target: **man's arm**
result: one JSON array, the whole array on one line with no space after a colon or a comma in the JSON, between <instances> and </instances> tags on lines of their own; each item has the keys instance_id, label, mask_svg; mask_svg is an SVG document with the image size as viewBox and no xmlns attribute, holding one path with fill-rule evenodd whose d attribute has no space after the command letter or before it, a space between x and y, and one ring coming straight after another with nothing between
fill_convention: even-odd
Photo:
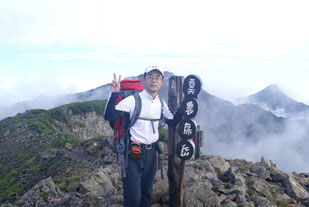
<instances>
[{"instance_id":1,"label":"man's arm","mask_svg":"<svg viewBox=\"0 0 309 207\"><path fill-rule=\"evenodd\" d=\"M168 126L172 127L176 127L179 123L181 120L183 116L181 110L181 108L179 107L176 112L173 116L173 118L171 119L166 119L166 124L167 122Z\"/></svg>"},{"instance_id":2,"label":"man's arm","mask_svg":"<svg viewBox=\"0 0 309 207\"><path fill-rule=\"evenodd\" d=\"M114 72L114 78L111 83L110 86L111 92L112 92L110 97L108 101L107 102L104 114L104 119L109 121L113 121L114 120L122 115L122 112L115 109L116 104L117 100L118 94L120 91L120 87L121 75L119 75L119 79L117 81L116 75Z\"/></svg>"},{"instance_id":3,"label":"man's arm","mask_svg":"<svg viewBox=\"0 0 309 207\"><path fill-rule=\"evenodd\" d=\"M115 120L117 118L121 117L122 113L122 111L119 111L115 109L116 104L118 95L118 93L114 92L112 92L110 97L107 103L104 114L104 119L110 121Z\"/></svg>"},{"instance_id":4,"label":"man's arm","mask_svg":"<svg viewBox=\"0 0 309 207\"><path fill-rule=\"evenodd\" d=\"M163 115L167 124L169 125L167 126L174 127L178 125L183 116L181 108L178 108L175 114L173 115L170 111L166 103L165 102L164 100L163 103Z\"/></svg>"}]
</instances>

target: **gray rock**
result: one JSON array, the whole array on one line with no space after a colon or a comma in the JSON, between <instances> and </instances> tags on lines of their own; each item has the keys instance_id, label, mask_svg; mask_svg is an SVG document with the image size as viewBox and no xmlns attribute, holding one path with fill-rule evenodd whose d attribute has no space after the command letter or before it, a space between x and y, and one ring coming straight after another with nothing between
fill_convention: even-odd
<instances>
[{"instance_id":1,"label":"gray rock","mask_svg":"<svg viewBox=\"0 0 309 207\"><path fill-rule=\"evenodd\" d=\"M213 187L209 180L204 181L206 182L197 182L196 184L189 186L188 185L185 189L184 187L185 197L185 198L187 206L207 206L206 203L210 204L212 200L216 203L220 203L219 197L212 191L212 187Z\"/></svg>"},{"instance_id":2,"label":"gray rock","mask_svg":"<svg viewBox=\"0 0 309 207\"><path fill-rule=\"evenodd\" d=\"M255 207L254 202L244 202L246 203L242 203L238 204L238 207Z\"/></svg>"},{"instance_id":3,"label":"gray rock","mask_svg":"<svg viewBox=\"0 0 309 207\"><path fill-rule=\"evenodd\" d=\"M237 203L245 203L247 201L245 193L241 192L243 193L238 194L236 200Z\"/></svg>"},{"instance_id":4,"label":"gray rock","mask_svg":"<svg viewBox=\"0 0 309 207\"><path fill-rule=\"evenodd\" d=\"M271 167L269 170L271 179L273 180L271 181L278 182L284 182L286 179L287 176L289 176L278 169L274 167Z\"/></svg>"},{"instance_id":5,"label":"gray rock","mask_svg":"<svg viewBox=\"0 0 309 207\"><path fill-rule=\"evenodd\" d=\"M255 197L252 197L248 200L254 202L255 206L262 207L276 207L278 206L273 205L270 201L263 197L257 196L253 196Z\"/></svg>"},{"instance_id":6,"label":"gray rock","mask_svg":"<svg viewBox=\"0 0 309 207\"><path fill-rule=\"evenodd\" d=\"M238 168L236 167L230 167L222 177L222 179L226 180L230 185L231 186L227 189L218 189L219 191L226 195L235 195L234 198L230 198L228 199L233 200L237 197L238 202L245 202L246 200L245 195L247 190L246 183L244 178L240 173ZM227 186L229 185L224 185Z\"/></svg>"},{"instance_id":7,"label":"gray rock","mask_svg":"<svg viewBox=\"0 0 309 207\"><path fill-rule=\"evenodd\" d=\"M102 151L102 156L110 156L114 154L113 151L114 150L109 147L104 147Z\"/></svg>"},{"instance_id":8,"label":"gray rock","mask_svg":"<svg viewBox=\"0 0 309 207\"><path fill-rule=\"evenodd\" d=\"M261 195L265 197L272 197L272 196L268 189L269 186L268 183L261 179L256 179L253 184L252 187L253 189Z\"/></svg>"},{"instance_id":9,"label":"gray rock","mask_svg":"<svg viewBox=\"0 0 309 207\"><path fill-rule=\"evenodd\" d=\"M259 165L252 165L250 168L250 170L251 172L256 174L259 178L266 179L270 178L270 172L266 170L267 169L263 166Z\"/></svg>"},{"instance_id":10,"label":"gray rock","mask_svg":"<svg viewBox=\"0 0 309 207\"><path fill-rule=\"evenodd\" d=\"M57 153L53 153L41 152L40 154L39 152L39 156L42 160L43 159L55 158L56 154Z\"/></svg>"},{"instance_id":11,"label":"gray rock","mask_svg":"<svg viewBox=\"0 0 309 207\"><path fill-rule=\"evenodd\" d=\"M276 201L281 202L286 201L291 202L291 198L285 193L284 194L280 194L275 197Z\"/></svg>"},{"instance_id":12,"label":"gray rock","mask_svg":"<svg viewBox=\"0 0 309 207\"><path fill-rule=\"evenodd\" d=\"M110 164L111 163L116 162L116 157L108 155L109 156L104 156L103 160L106 164Z\"/></svg>"},{"instance_id":13,"label":"gray rock","mask_svg":"<svg viewBox=\"0 0 309 207\"><path fill-rule=\"evenodd\" d=\"M65 149L68 150L72 150L73 148L71 144L70 143L66 143L65 145Z\"/></svg>"},{"instance_id":14,"label":"gray rock","mask_svg":"<svg viewBox=\"0 0 309 207\"><path fill-rule=\"evenodd\" d=\"M110 175L110 178L112 182L113 186L119 190L122 188L122 179L120 173L121 172L116 172L118 171L114 172Z\"/></svg>"},{"instance_id":15,"label":"gray rock","mask_svg":"<svg viewBox=\"0 0 309 207\"><path fill-rule=\"evenodd\" d=\"M218 156L214 156L208 159L210 160L208 160L211 164L212 166L218 174L224 174L230 167L229 163L225 161L222 157Z\"/></svg>"},{"instance_id":16,"label":"gray rock","mask_svg":"<svg viewBox=\"0 0 309 207\"><path fill-rule=\"evenodd\" d=\"M83 193L87 193L88 192L97 197L103 196L110 195L114 194L115 190L116 190L112 183L112 182L108 174L103 168L102 166L91 173L87 176L83 178L82 179L79 184L80 191Z\"/></svg>"},{"instance_id":17,"label":"gray rock","mask_svg":"<svg viewBox=\"0 0 309 207\"><path fill-rule=\"evenodd\" d=\"M165 174L163 181L161 178L154 179L158 181L154 183L153 188L152 202L150 203L155 203L167 196L168 196L169 192L168 193L169 185L168 178ZM156 176L160 176L160 173L157 173Z\"/></svg>"},{"instance_id":18,"label":"gray rock","mask_svg":"<svg viewBox=\"0 0 309 207\"><path fill-rule=\"evenodd\" d=\"M60 192L60 190L55 187L55 184L51 178L50 176L49 178L42 180L31 189L23 195L21 199L16 203L17 206L30 207L34 206L32 205L39 206L55 206L61 204L63 199L64 199L69 196L68 195Z\"/></svg>"},{"instance_id":19,"label":"gray rock","mask_svg":"<svg viewBox=\"0 0 309 207\"><path fill-rule=\"evenodd\" d=\"M260 165L264 167L266 168L264 169L268 169L267 170L272 167L272 164L270 160L263 156L261 158Z\"/></svg>"},{"instance_id":20,"label":"gray rock","mask_svg":"<svg viewBox=\"0 0 309 207\"><path fill-rule=\"evenodd\" d=\"M237 203L236 203L232 201L228 201L222 205L220 206L223 207L237 207Z\"/></svg>"},{"instance_id":21,"label":"gray rock","mask_svg":"<svg viewBox=\"0 0 309 207\"><path fill-rule=\"evenodd\" d=\"M204 205L202 206L213 207L219 207L221 206L219 198L214 192L210 191L200 191L197 195L197 199Z\"/></svg>"},{"instance_id":22,"label":"gray rock","mask_svg":"<svg viewBox=\"0 0 309 207\"><path fill-rule=\"evenodd\" d=\"M8 203L6 204L2 204L1 207L18 207L12 204Z\"/></svg>"},{"instance_id":23,"label":"gray rock","mask_svg":"<svg viewBox=\"0 0 309 207\"><path fill-rule=\"evenodd\" d=\"M291 175L289 175L285 180L285 185L287 192L287 194L294 198L295 199L301 201L307 201L305 200L309 199L309 194L305 188L299 184L299 182Z\"/></svg>"}]
</instances>

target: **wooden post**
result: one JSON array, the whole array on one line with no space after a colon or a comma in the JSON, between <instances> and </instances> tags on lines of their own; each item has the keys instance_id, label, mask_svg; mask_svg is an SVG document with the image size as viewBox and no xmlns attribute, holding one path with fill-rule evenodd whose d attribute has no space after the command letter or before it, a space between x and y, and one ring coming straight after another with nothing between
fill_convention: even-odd
<instances>
[{"instance_id":1,"label":"wooden post","mask_svg":"<svg viewBox=\"0 0 309 207\"><path fill-rule=\"evenodd\" d=\"M195 141L194 139L195 143L195 159L198 159L200 155L201 140L201 136L200 125L198 125L197 128L196 136L195 137Z\"/></svg>"},{"instance_id":2,"label":"wooden post","mask_svg":"<svg viewBox=\"0 0 309 207\"><path fill-rule=\"evenodd\" d=\"M179 177L177 191L177 207L182 207L184 203L183 187L184 181L185 164L185 160L180 160L180 166Z\"/></svg>"},{"instance_id":3,"label":"wooden post","mask_svg":"<svg viewBox=\"0 0 309 207\"><path fill-rule=\"evenodd\" d=\"M203 147L204 145L204 132L202 129L201 131L200 138L201 136L200 141L200 147Z\"/></svg>"},{"instance_id":4,"label":"wooden post","mask_svg":"<svg viewBox=\"0 0 309 207\"><path fill-rule=\"evenodd\" d=\"M167 172L169 183L169 207L177 207L177 187L179 186L180 174L179 176L180 168L180 159L176 155L176 149L177 143L182 139L178 135L178 127L169 127L168 130L168 172ZM172 76L169 80L168 101L168 105L171 112L175 113L177 109L180 105L183 99L183 95L182 90L183 85L184 77L180 76Z\"/></svg>"}]
</instances>

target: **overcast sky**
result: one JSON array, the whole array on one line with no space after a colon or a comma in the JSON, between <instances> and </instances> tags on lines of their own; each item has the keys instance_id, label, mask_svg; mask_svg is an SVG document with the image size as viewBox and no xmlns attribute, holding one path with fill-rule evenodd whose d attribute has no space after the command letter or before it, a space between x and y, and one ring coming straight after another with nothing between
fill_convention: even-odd
<instances>
[{"instance_id":1,"label":"overcast sky","mask_svg":"<svg viewBox=\"0 0 309 207\"><path fill-rule=\"evenodd\" d=\"M166 70L179 75L197 74L202 78L205 90L221 98L229 100L254 93L273 83L277 83L288 95L297 100L309 104L309 93L305 90L309 89L309 29L308 25L309 13L309 1L276 1L266 0L252 1L248 0L238 1L186 1L160 0L152 1L142 0L118 1L90 0L86 1L68 0L0 0L0 93L14 93L16 99L27 99L41 94L52 95L82 91L94 88L111 81L114 72L124 77L142 74L146 65L159 64Z\"/></svg>"}]
</instances>

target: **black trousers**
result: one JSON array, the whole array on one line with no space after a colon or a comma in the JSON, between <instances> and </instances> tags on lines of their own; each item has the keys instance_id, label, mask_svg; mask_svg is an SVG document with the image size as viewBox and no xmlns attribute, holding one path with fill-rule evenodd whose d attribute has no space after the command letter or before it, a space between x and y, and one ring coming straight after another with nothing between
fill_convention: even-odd
<instances>
[{"instance_id":1,"label":"black trousers","mask_svg":"<svg viewBox=\"0 0 309 207\"><path fill-rule=\"evenodd\" d=\"M124 207L149 207L152 197L152 193L153 181L155 176L157 165L157 158L156 149L154 145L151 149L147 149L142 146L142 154L140 159L133 159L128 156L128 165L126 169L126 178L122 178L123 184Z\"/></svg>"}]
</instances>

